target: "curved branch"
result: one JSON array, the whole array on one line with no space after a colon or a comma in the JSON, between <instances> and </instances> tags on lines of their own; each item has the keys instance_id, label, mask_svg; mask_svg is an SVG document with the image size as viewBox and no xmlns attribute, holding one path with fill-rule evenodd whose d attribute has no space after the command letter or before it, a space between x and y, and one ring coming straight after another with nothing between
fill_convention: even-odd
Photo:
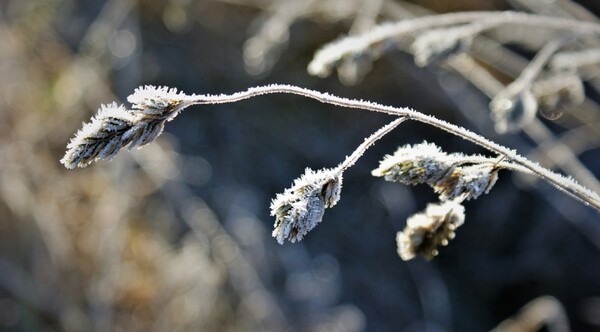
<instances>
[{"instance_id":1,"label":"curved branch","mask_svg":"<svg viewBox=\"0 0 600 332\"><path fill-rule=\"evenodd\" d=\"M430 125L472 142L488 150L506 158L506 160L523 167L565 193L600 212L600 198L598 194L582 186L572 179L551 171L532 161L520 155L515 151L494 142L467 129L416 111L409 108L398 108L365 101L348 99L304 88L288 85L275 84L266 86L250 88L246 91L236 93L229 95L211 95L189 96L181 108L196 104L218 104L234 102L262 95L282 93L298 95L317 100L323 103L344 107L360 109L390 114L403 117Z\"/></svg>"}]
</instances>

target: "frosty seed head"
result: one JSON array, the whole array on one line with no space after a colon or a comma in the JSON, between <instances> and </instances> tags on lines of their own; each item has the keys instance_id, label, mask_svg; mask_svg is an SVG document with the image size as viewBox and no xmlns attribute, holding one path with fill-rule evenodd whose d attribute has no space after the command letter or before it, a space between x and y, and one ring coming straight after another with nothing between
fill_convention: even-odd
<instances>
[{"instance_id":1,"label":"frosty seed head","mask_svg":"<svg viewBox=\"0 0 600 332\"><path fill-rule=\"evenodd\" d=\"M379 167L372 171L373 176L383 177L388 181L399 182L405 184L410 184L414 185L424 183L433 184L442 178L454 162L452 157L442 151L439 147L432 143L423 142L419 144L413 145L408 144L401 147L392 155L387 155L380 163Z\"/></svg>"},{"instance_id":2,"label":"frosty seed head","mask_svg":"<svg viewBox=\"0 0 600 332\"><path fill-rule=\"evenodd\" d=\"M293 243L302 240L306 234L314 228L317 224L321 222L325 209L334 206L339 200L342 183L342 173L335 170L324 169L316 171L307 168L304 174L299 178L295 180L292 187L277 195L271 204L271 215L275 217L274 229L272 234L281 245L286 239Z\"/></svg>"},{"instance_id":3,"label":"frosty seed head","mask_svg":"<svg viewBox=\"0 0 600 332\"><path fill-rule=\"evenodd\" d=\"M84 123L83 127L78 131L68 144L65 156L61 159L61 163L66 167L70 169L77 167L84 167L97 160L102 159L109 160L113 158L120 149L124 146L123 135L132 131L134 124L138 121L138 117L124 108L123 106L119 106L115 103L102 105L97 114L92 118L90 123Z\"/></svg>"},{"instance_id":4,"label":"frosty seed head","mask_svg":"<svg viewBox=\"0 0 600 332\"><path fill-rule=\"evenodd\" d=\"M182 109L186 100L190 97L176 91L176 89L158 88L147 86L136 89L134 93L127 98L132 105L132 109L127 109L114 103L102 105L96 116L92 117L91 122L84 125L67 146L67 150L61 162L66 168L85 167L96 160L111 160L126 145L129 149L140 147L153 141L162 133L166 121L172 120Z\"/></svg>"},{"instance_id":5,"label":"frosty seed head","mask_svg":"<svg viewBox=\"0 0 600 332\"><path fill-rule=\"evenodd\" d=\"M435 192L439 194L442 201L459 199L464 200L476 199L483 194L487 194L491 189L497 180L497 170L493 164L477 164L464 167L455 167L433 186Z\"/></svg>"},{"instance_id":6,"label":"frosty seed head","mask_svg":"<svg viewBox=\"0 0 600 332\"><path fill-rule=\"evenodd\" d=\"M170 113L176 112L181 104L185 101L188 96L180 92L177 92L177 89L165 87L156 87L148 85L136 89L127 99L132 105L133 112L140 112L147 115L166 116Z\"/></svg>"},{"instance_id":7,"label":"frosty seed head","mask_svg":"<svg viewBox=\"0 0 600 332\"><path fill-rule=\"evenodd\" d=\"M392 155L385 156L378 168L372 171L373 176L382 176L388 181L414 185L425 183L432 187L436 193L440 194L440 200L464 200L474 199L487 192L492 188L497 179L498 164L491 159L479 156L468 156L461 153L452 153L448 154L432 143L423 142L419 144L402 146Z\"/></svg>"}]
</instances>

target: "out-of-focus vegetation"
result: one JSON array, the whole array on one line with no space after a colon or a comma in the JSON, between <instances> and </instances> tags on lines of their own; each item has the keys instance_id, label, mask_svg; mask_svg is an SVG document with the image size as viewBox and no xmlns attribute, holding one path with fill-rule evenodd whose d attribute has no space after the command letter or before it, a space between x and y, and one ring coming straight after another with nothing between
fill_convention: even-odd
<instances>
[{"instance_id":1,"label":"out-of-focus vegetation","mask_svg":"<svg viewBox=\"0 0 600 332\"><path fill-rule=\"evenodd\" d=\"M403 144L431 140L451 151L478 152L472 145L420 124L403 125L375 146L345 177L344 198L302 243L279 246L271 236L270 199L307 167L332 167L389 118L355 110L342 110L292 96L262 97L232 105L194 107L169 124L166 134L142 149L84 169L68 171L58 163L73 132L94 113L100 104L122 99L142 84L170 85L191 93L232 92L271 82L288 83L397 106L409 106L468 127L566 173L576 169L586 185L596 190L600 165L598 96L594 78L597 67L589 67L588 98L583 105L542 119L534 132L498 136L489 117L488 100L478 89L444 67L416 68L411 56L398 52L388 54L363 72L352 66L340 70L340 78L319 79L308 75L305 68L317 48L341 34L364 32L376 23L435 12L515 9L595 21L593 0L581 7L565 0L537 5L538 1L372 1L346 0L300 1L270 0L258 1L8 0L0 4L0 330L89 331L227 331L250 330L402 331L489 330L538 297L550 295L559 301L537 307L552 319L564 321L560 307L561 302L572 330L600 329L600 220L597 213L544 184L502 173L493 193L467 204L467 217L455 240L435 260L403 262L397 257L394 237L409 215L421 209L435 196L424 188L385 183L369 176L380 156ZM508 65L497 75L509 81L523 68L523 61L497 50L500 63ZM517 29L509 32L536 46L543 33ZM532 50L520 45L511 49L530 60Z\"/></svg>"}]
</instances>

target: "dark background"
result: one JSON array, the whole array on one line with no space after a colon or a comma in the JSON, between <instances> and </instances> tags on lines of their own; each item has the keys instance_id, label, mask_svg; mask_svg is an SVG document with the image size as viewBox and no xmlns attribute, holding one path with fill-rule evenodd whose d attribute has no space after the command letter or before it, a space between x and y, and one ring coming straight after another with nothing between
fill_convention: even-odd
<instances>
[{"instance_id":1,"label":"dark background","mask_svg":"<svg viewBox=\"0 0 600 332\"><path fill-rule=\"evenodd\" d=\"M146 84L175 87L187 93L231 93L270 83L293 84L341 96L414 109L464 126L551 167L555 143L541 143L525 133L498 135L493 129L486 96L444 65L417 68L407 52L391 51L382 56L364 76L352 84L342 84L336 75L323 79L307 75L306 67L317 48L349 31L358 14L372 4L368 1L325 1L312 12L295 18L294 1L128 1L14 0L0 3L0 330L14 331L249 330L331 331L488 331L538 297L551 296L550 305L539 310L551 321L561 321L561 303L573 331L600 330L600 222L599 214L544 183L503 171L492 192L466 204L466 221L453 241L432 262L420 258L404 263L396 254L395 233L403 229L406 218L438 199L428 187L391 184L369 174L383 156L408 143L434 142L449 152L487 153L472 144L434 128L407 121L371 148L345 175L341 201L326 213L323 222L300 243L281 246L270 236L273 220L269 213L270 199L285 188L308 167L315 169L335 166L370 134L391 120L389 116L359 110L338 108L292 95L267 95L232 104L191 107L172 122L157 141L133 153L121 152L113 162L100 162L83 169L67 171L58 163L70 138L103 102L122 101L138 86ZM597 92L592 83L586 83L587 103L566 112L556 121L538 117L553 139L562 139L580 164L596 177L584 184L594 189L600 169ZM418 15L423 8L439 13L467 10L520 10L575 17L568 1L557 1L538 8L535 1L385 1L381 3ZM506 42L507 47L529 61L535 53L535 45L552 33L537 35L521 28L522 43ZM271 57L257 64L243 54L246 43L259 35ZM259 32L266 22L275 22L290 34L286 42L270 44ZM381 10L375 22L398 20L394 11ZM598 5L591 0L580 8L594 11ZM512 80L509 73L497 75L506 84Z\"/></svg>"}]
</instances>

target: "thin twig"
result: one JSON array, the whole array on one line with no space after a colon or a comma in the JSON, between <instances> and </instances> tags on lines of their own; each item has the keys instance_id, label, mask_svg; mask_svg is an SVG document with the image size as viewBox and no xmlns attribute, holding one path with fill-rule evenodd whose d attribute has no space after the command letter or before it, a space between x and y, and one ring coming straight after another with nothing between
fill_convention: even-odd
<instances>
[{"instance_id":1,"label":"thin twig","mask_svg":"<svg viewBox=\"0 0 600 332\"><path fill-rule=\"evenodd\" d=\"M342 162L337 168L339 172L343 172L354 164L362 155L367 149L379 139L384 136L400 124L406 120L406 117L400 117L383 127L378 130L370 136L364 140L364 142L357 147L355 151Z\"/></svg>"}]
</instances>

